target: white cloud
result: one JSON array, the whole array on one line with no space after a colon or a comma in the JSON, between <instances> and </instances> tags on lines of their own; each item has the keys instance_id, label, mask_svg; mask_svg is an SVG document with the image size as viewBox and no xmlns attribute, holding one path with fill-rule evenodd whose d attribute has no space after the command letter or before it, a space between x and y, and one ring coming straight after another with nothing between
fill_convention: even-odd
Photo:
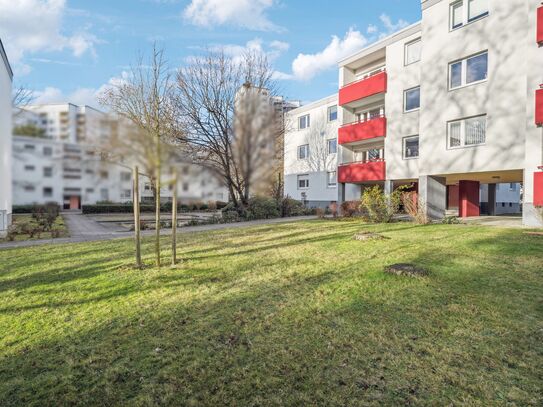
<instances>
[{"instance_id":1,"label":"white cloud","mask_svg":"<svg viewBox=\"0 0 543 407\"><path fill-rule=\"evenodd\" d=\"M265 31L280 31L282 29L271 22L266 15L266 11L276 3L276 0L192 0L190 4L184 10L183 15L186 20L197 26L209 27L217 25L230 25L254 30Z\"/></svg>"},{"instance_id":2,"label":"white cloud","mask_svg":"<svg viewBox=\"0 0 543 407\"><path fill-rule=\"evenodd\" d=\"M351 28L342 39L334 35L330 43L321 51L315 54L299 54L292 64L293 77L299 80L310 80L321 72L335 67L338 61L357 51L367 45L368 41L366 37L358 31L356 31Z\"/></svg>"},{"instance_id":3,"label":"white cloud","mask_svg":"<svg viewBox=\"0 0 543 407\"><path fill-rule=\"evenodd\" d=\"M230 57L235 61L241 62L242 56L248 52L265 55L271 63L276 60L291 47L289 43L278 41L273 41L268 43L259 38L255 38L249 41L244 45L233 44L219 45L215 45L210 48L213 51L223 51L226 55Z\"/></svg>"},{"instance_id":4,"label":"white cloud","mask_svg":"<svg viewBox=\"0 0 543 407\"><path fill-rule=\"evenodd\" d=\"M88 52L95 56L94 45L98 42L97 38L83 29L78 33L64 34L61 28L63 16L66 12L66 0L0 0L0 33L10 59L14 64L17 71L17 64L23 64L22 59L26 54L40 52L61 51L66 49L71 50L74 56L79 57ZM24 70L29 71L27 66Z\"/></svg>"},{"instance_id":5,"label":"white cloud","mask_svg":"<svg viewBox=\"0 0 543 407\"><path fill-rule=\"evenodd\" d=\"M383 13L380 17L379 17L385 29L385 32L380 33L380 37L383 37L400 30L408 26L409 24L408 22L402 19L400 19L395 23L392 22L391 17Z\"/></svg>"}]
</instances>

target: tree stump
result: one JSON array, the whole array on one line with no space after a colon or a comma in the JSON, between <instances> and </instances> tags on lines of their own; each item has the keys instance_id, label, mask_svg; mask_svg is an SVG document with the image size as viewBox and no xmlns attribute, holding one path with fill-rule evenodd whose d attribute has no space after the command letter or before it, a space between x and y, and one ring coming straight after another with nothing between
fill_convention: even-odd
<instances>
[{"instance_id":1,"label":"tree stump","mask_svg":"<svg viewBox=\"0 0 543 407\"><path fill-rule=\"evenodd\" d=\"M405 263L396 264L387 266L384 268L385 273L391 274L399 276L414 277L423 277L429 274L427 270L416 266L416 265Z\"/></svg>"}]
</instances>

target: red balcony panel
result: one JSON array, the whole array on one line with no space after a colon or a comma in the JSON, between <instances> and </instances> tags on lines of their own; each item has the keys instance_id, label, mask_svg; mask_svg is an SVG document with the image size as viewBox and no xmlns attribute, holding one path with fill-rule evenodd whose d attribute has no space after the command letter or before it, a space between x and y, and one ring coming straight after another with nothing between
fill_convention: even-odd
<instances>
[{"instance_id":1,"label":"red balcony panel","mask_svg":"<svg viewBox=\"0 0 543 407\"><path fill-rule=\"evenodd\" d=\"M537 126L543 126L543 89L540 89L536 91L536 101L535 118L535 122Z\"/></svg>"},{"instance_id":2,"label":"red balcony panel","mask_svg":"<svg viewBox=\"0 0 543 407\"><path fill-rule=\"evenodd\" d=\"M352 102L358 100L374 95L386 92L387 88L387 72L382 72L361 80L352 83L345 86L339 90L339 105L342 106Z\"/></svg>"},{"instance_id":3,"label":"red balcony panel","mask_svg":"<svg viewBox=\"0 0 543 407\"><path fill-rule=\"evenodd\" d=\"M539 207L543 207L543 172L538 172L534 173L534 206Z\"/></svg>"},{"instance_id":4,"label":"red balcony panel","mask_svg":"<svg viewBox=\"0 0 543 407\"><path fill-rule=\"evenodd\" d=\"M537 11L537 42L539 45L543 45L543 7L539 7Z\"/></svg>"},{"instance_id":5,"label":"red balcony panel","mask_svg":"<svg viewBox=\"0 0 543 407\"><path fill-rule=\"evenodd\" d=\"M374 161L359 163L354 163L342 165L338 167L338 181L341 183L355 183L373 181L384 181L386 177L386 166L385 161L382 160L378 161Z\"/></svg>"},{"instance_id":6,"label":"red balcony panel","mask_svg":"<svg viewBox=\"0 0 543 407\"><path fill-rule=\"evenodd\" d=\"M361 141L378 137L385 137L386 135L387 122L385 117L378 117L365 122L362 122L345 125L339 128L338 137L338 141L340 145Z\"/></svg>"}]
</instances>

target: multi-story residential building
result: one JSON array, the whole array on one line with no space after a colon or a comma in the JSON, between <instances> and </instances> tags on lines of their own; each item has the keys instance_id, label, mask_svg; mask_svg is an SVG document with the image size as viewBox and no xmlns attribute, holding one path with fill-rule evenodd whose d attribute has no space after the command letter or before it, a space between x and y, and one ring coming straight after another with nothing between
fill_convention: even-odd
<instances>
[{"instance_id":1,"label":"multi-story residential building","mask_svg":"<svg viewBox=\"0 0 543 407\"><path fill-rule=\"evenodd\" d=\"M291 111L287 114L284 151L285 181L285 195L304 202L311 207L325 207L338 200L337 177L337 162L338 102L337 94Z\"/></svg>"},{"instance_id":2,"label":"multi-story residential building","mask_svg":"<svg viewBox=\"0 0 543 407\"><path fill-rule=\"evenodd\" d=\"M422 20L365 48L340 62L338 154L338 201L357 199L365 186L379 184L389 192L399 185L414 184L419 194L420 201L428 215L436 218L443 217L448 207L457 207L460 217L480 215L481 185L487 185L488 202L496 202L496 184L523 183L523 221L525 225L542 226L540 207L543 203L543 90L538 89L543 81L543 11L539 0L422 0Z\"/></svg>"},{"instance_id":3,"label":"multi-story residential building","mask_svg":"<svg viewBox=\"0 0 543 407\"><path fill-rule=\"evenodd\" d=\"M12 86L13 74L1 40L0 41L0 137L0 236L4 236L7 233L7 229L11 223L12 209L11 163L11 137L12 93Z\"/></svg>"},{"instance_id":4,"label":"multi-story residential building","mask_svg":"<svg viewBox=\"0 0 543 407\"><path fill-rule=\"evenodd\" d=\"M15 112L15 122L13 141L13 202L17 205L52 202L57 203L66 209L78 209L83 204L93 204L100 201L121 202L132 202L132 166L139 161L139 157L124 157L120 154L106 154L106 149L115 149L107 143L119 126L112 127L113 120L106 114L90 107L64 104L52 105L31 106ZM178 167L179 177L178 189L180 201L197 201L228 200L227 191L217 177L203 167L176 159L170 164ZM145 176L145 168L140 163L140 188L142 201L153 200L153 193L149 178ZM18 129L27 125L36 126L39 131L39 136L17 135ZM171 188L166 186L161 189L161 199L171 201L172 195ZM169 177L165 173L164 180Z\"/></svg>"}]
</instances>

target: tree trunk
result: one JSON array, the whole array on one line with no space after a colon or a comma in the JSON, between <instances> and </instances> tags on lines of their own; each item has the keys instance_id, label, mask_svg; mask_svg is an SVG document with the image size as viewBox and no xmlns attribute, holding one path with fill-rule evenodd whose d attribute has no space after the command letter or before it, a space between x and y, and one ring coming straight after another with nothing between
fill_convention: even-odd
<instances>
[{"instance_id":1,"label":"tree trunk","mask_svg":"<svg viewBox=\"0 0 543 407\"><path fill-rule=\"evenodd\" d=\"M133 201L134 221L135 245L136 267L142 269L141 255L140 222L139 185L139 175L138 166L135 166L133 170Z\"/></svg>"},{"instance_id":2,"label":"tree trunk","mask_svg":"<svg viewBox=\"0 0 543 407\"><path fill-rule=\"evenodd\" d=\"M161 186L161 168L160 145L160 138L156 136L156 151L157 155L156 170L156 187L155 210L155 249L156 265L159 269L161 265L160 246L160 216L161 210L160 206L161 198L160 200Z\"/></svg>"},{"instance_id":3,"label":"tree trunk","mask_svg":"<svg viewBox=\"0 0 543 407\"><path fill-rule=\"evenodd\" d=\"M173 182L172 195L172 266L175 266L177 262L176 250L177 242L177 174L174 170Z\"/></svg>"}]
</instances>

